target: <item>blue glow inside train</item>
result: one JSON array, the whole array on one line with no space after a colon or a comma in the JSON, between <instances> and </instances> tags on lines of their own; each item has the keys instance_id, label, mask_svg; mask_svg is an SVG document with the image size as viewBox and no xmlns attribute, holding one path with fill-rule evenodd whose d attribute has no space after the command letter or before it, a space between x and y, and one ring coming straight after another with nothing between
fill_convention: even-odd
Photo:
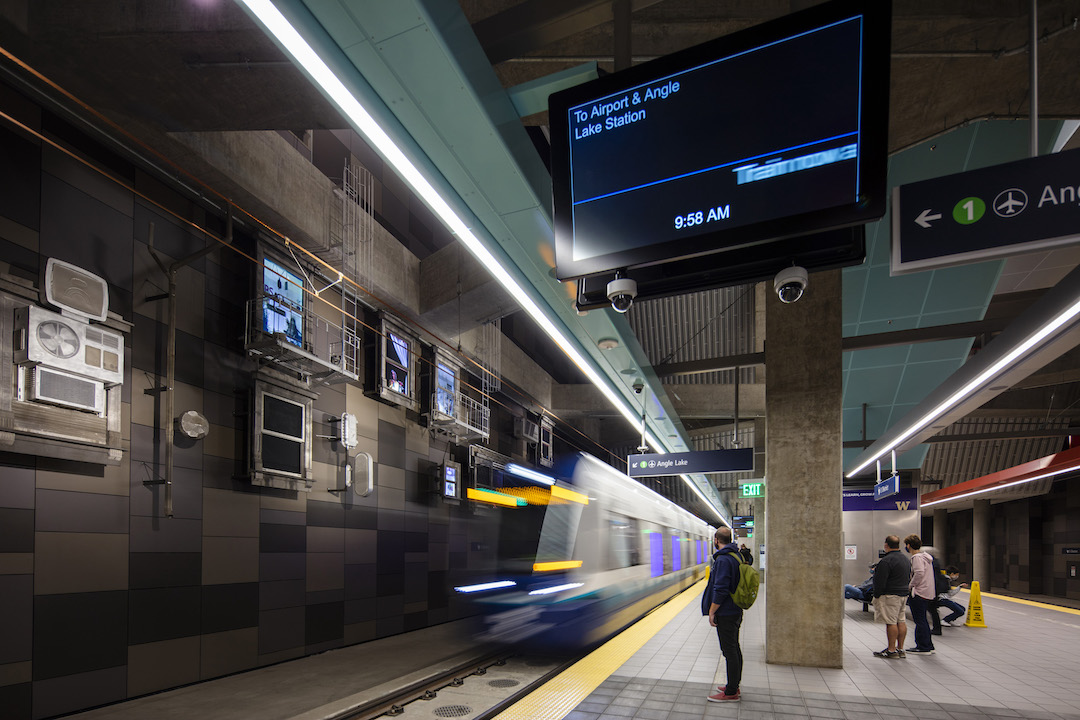
<instances>
[{"instance_id":1,"label":"blue glow inside train","mask_svg":"<svg viewBox=\"0 0 1080 720\"><path fill-rule=\"evenodd\" d=\"M494 477L493 488L469 489L469 500L498 505L496 566L474 576L471 583L454 588L470 596L481 609L482 625L478 640L505 643L528 642L532 647L573 648L591 645L615 633L706 574L714 528L623 473L585 453L566 458L551 476L510 464Z\"/></svg>"}]
</instances>

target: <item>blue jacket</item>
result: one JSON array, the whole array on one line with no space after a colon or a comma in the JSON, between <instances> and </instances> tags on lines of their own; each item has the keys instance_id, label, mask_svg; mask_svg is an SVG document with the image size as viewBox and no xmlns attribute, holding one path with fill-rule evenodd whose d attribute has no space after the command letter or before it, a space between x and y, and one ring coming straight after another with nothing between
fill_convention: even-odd
<instances>
[{"instance_id":1,"label":"blue jacket","mask_svg":"<svg viewBox=\"0 0 1080 720\"><path fill-rule=\"evenodd\" d=\"M718 550L713 555L712 567L709 579L702 597L702 615L708 615L710 607L714 603L718 605L717 615L735 615L740 614L744 611L735 604L730 595L737 587L740 575L739 567L741 563L737 556L740 550L733 541Z\"/></svg>"}]
</instances>

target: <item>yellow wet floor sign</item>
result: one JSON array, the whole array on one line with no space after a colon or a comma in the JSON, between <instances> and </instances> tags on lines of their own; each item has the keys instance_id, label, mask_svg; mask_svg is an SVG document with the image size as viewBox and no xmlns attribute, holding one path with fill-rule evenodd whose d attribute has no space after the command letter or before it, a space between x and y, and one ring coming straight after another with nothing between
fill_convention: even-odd
<instances>
[{"instance_id":1,"label":"yellow wet floor sign","mask_svg":"<svg viewBox=\"0 0 1080 720\"><path fill-rule=\"evenodd\" d=\"M972 581L970 591L970 597L965 624L965 626L972 627L987 627L984 620L983 609L981 601L981 595L979 581Z\"/></svg>"}]
</instances>

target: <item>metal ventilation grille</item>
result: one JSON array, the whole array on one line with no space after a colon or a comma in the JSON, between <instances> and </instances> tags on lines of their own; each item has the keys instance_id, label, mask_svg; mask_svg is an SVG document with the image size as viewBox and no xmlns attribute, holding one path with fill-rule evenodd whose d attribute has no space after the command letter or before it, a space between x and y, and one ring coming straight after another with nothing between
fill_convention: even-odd
<instances>
[{"instance_id":1,"label":"metal ventilation grille","mask_svg":"<svg viewBox=\"0 0 1080 720\"><path fill-rule=\"evenodd\" d=\"M654 367L662 363L709 359L753 352L755 344L755 294L753 285L743 285L636 302L626 315L650 362ZM697 375L666 379L664 383L681 384L734 384L734 371L730 370ZM756 381L756 368L742 368L739 382L752 383Z\"/></svg>"},{"instance_id":2,"label":"metal ventilation grille","mask_svg":"<svg viewBox=\"0 0 1080 720\"><path fill-rule=\"evenodd\" d=\"M505 688L516 687L521 683L517 680L511 679L495 679L488 682L489 686L497 688Z\"/></svg>"},{"instance_id":3,"label":"metal ventilation grille","mask_svg":"<svg viewBox=\"0 0 1080 720\"><path fill-rule=\"evenodd\" d=\"M61 373L40 366L32 369L31 384L31 399L91 412L102 412L104 408L103 390L100 382L93 381Z\"/></svg>"},{"instance_id":4,"label":"metal ventilation grille","mask_svg":"<svg viewBox=\"0 0 1080 720\"><path fill-rule=\"evenodd\" d=\"M470 715L473 711L470 707L462 705L452 705L436 708L431 714L441 718L455 718L464 717Z\"/></svg>"}]
</instances>

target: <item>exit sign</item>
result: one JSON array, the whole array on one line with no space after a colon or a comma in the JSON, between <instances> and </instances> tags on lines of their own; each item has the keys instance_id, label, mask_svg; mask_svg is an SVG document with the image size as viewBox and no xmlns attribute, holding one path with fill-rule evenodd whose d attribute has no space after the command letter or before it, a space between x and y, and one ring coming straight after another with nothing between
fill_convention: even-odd
<instances>
[{"instance_id":1,"label":"exit sign","mask_svg":"<svg viewBox=\"0 0 1080 720\"><path fill-rule=\"evenodd\" d=\"M739 490L739 498L752 498L763 497L764 493L764 482L755 482L740 485Z\"/></svg>"}]
</instances>

